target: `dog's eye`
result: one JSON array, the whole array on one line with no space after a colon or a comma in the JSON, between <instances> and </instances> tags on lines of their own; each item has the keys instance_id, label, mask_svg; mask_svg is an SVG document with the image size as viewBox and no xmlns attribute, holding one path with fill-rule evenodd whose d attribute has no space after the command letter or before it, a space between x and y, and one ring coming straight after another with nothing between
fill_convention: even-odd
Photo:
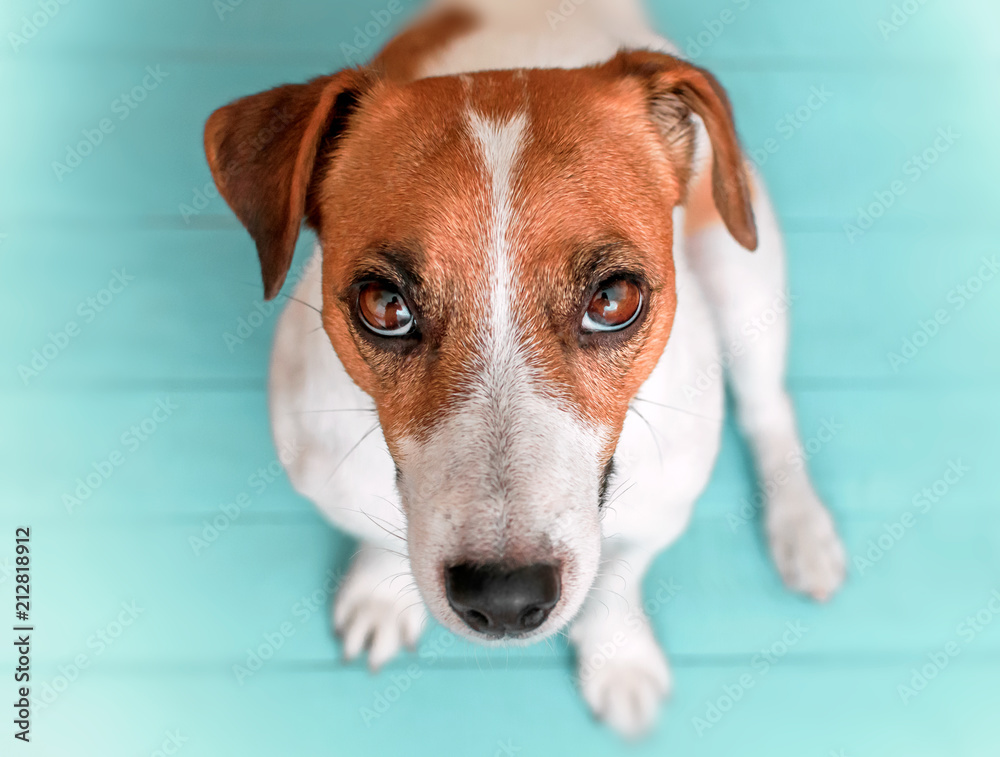
<instances>
[{"instance_id":1,"label":"dog's eye","mask_svg":"<svg viewBox=\"0 0 1000 757\"><path fill-rule=\"evenodd\" d=\"M379 282L370 282L363 285L359 292L358 308L361 319L365 326L378 335L388 337L397 337L409 335L414 329L414 318L401 293L390 284Z\"/></svg>"},{"instance_id":2,"label":"dog's eye","mask_svg":"<svg viewBox=\"0 0 1000 757\"><path fill-rule=\"evenodd\" d=\"M637 318L640 312L643 300L641 291L637 285L628 279L618 278L602 283L592 297L583 318L582 327L587 332L609 332L621 330L632 324Z\"/></svg>"}]
</instances>

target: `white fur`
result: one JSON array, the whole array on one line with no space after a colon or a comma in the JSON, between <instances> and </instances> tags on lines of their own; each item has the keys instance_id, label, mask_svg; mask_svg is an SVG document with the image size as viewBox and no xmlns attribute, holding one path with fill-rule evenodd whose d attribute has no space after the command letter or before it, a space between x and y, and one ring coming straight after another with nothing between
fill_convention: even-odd
<instances>
[{"instance_id":1,"label":"white fur","mask_svg":"<svg viewBox=\"0 0 1000 757\"><path fill-rule=\"evenodd\" d=\"M333 618L335 630L343 636L343 653L345 660L354 660L367 645L369 666L374 671L397 654L402 646L415 647L426 621L426 611L416 592L406 558L394 552L363 544L355 557L352 570L339 589Z\"/></svg>"},{"instance_id":2,"label":"white fur","mask_svg":"<svg viewBox=\"0 0 1000 757\"><path fill-rule=\"evenodd\" d=\"M468 114L473 138L481 153L489 179L491 216L488 242L489 274L491 289L487 315L490 321L489 350L494 355L509 348L517 339L510 304L516 292L519 278L512 266L510 251L511 224L514 220L511 194L513 190L512 181L527 136L528 116L522 112L506 122L497 123L473 111Z\"/></svg>"},{"instance_id":3,"label":"white fur","mask_svg":"<svg viewBox=\"0 0 1000 757\"><path fill-rule=\"evenodd\" d=\"M641 607L641 578L654 557L684 532L694 503L708 481L718 450L724 404L722 381L698 385L698 376L721 363L721 344L745 343L730 366L740 423L751 444L760 477L769 480L782 473L787 481L767 500L765 519L774 557L784 579L794 589L826 599L843 581L845 559L829 515L814 493L805 469L788 463L801 448L791 404L783 386L787 328L784 317L749 343L741 327L785 291L784 252L779 228L763 185L754 178L760 248L751 256L719 226L686 239L679 232L674 240L678 305L672 336L655 370L640 391L618 443L610 507L601 524L603 571L594 578L598 545L596 516L584 506L596 481L592 464L603 441L601 429L589 428L532 389L532 376L518 347L517 328L504 302L513 280L504 229L511 223L508 180L525 128L520 121L495 124L473 115L469 121L483 154L492 206L491 237L483 242L492 257L491 330L484 338L482 381L459 412L442 422L430 440L404 442L402 467L426 472L420 477L403 475L406 502L449 496L455 507L451 522L442 518L443 509L412 508L407 522L394 487L395 470L368 399L344 372L313 311L293 301L281 316L272 364L271 405L276 444L303 450L288 467L292 481L333 522L366 544L338 598L336 615L352 655L369 635L372 665L382 664L424 617L399 619L397 599L378 588L407 570L406 558L376 560L372 553L383 547L412 557L411 571L429 574L434 563L469 547L484 552L516 542L529 552L548 538L561 554L575 554L580 568L563 592L571 596L541 629L542 634L578 613L571 630L582 672L599 649L615 648L600 672L581 679L582 693L595 712L624 734L636 735L649 727L670 684L669 670ZM639 5L631 0L588 0L556 25L544 5L528 0L466 0L488 10L488 25L452 45L424 75L442 75L492 68L578 66L609 59L621 46L674 50L646 27ZM518 473L499 496L475 447L501 443L493 452L507 457ZM321 307L319 269L315 265L297 287L296 297ZM432 612L458 631L469 634L449 618L443 593L433 590L425 597ZM673 228L683 230L683 209L676 210ZM576 612L592 579L596 590ZM357 407L368 412L310 412ZM498 511L518 528L500 526ZM517 423L531 417L545 418L544 424ZM707 153L701 129L698 156Z\"/></svg>"}]
</instances>

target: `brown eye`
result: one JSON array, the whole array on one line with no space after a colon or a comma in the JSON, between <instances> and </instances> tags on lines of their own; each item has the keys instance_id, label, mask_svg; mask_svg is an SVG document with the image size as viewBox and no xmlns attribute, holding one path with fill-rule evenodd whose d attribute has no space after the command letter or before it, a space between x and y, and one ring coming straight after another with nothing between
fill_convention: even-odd
<instances>
[{"instance_id":1,"label":"brown eye","mask_svg":"<svg viewBox=\"0 0 1000 757\"><path fill-rule=\"evenodd\" d=\"M638 286L628 279L618 278L602 283L591 299L583 318L582 327L587 332L611 332L624 329L635 321L639 314L642 304L642 294Z\"/></svg>"},{"instance_id":2,"label":"brown eye","mask_svg":"<svg viewBox=\"0 0 1000 757\"><path fill-rule=\"evenodd\" d=\"M401 293L394 286L381 282L370 282L363 285L359 292L358 308L361 319L365 326L378 335L389 337L405 336L411 333L414 327L414 318Z\"/></svg>"}]
</instances>

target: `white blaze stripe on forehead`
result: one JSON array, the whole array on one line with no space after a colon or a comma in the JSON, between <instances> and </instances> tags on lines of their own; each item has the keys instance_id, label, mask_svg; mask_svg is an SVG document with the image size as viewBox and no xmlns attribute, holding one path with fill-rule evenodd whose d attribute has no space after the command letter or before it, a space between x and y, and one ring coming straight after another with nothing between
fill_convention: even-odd
<instances>
[{"instance_id":1,"label":"white blaze stripe on forehead","mask_svg":"<svg viewBox=\"0 0 1000 757\"><path fill-rule=\"evenodd\" d=\"M495 358L508 349L517 337L511 310L512 297L517 286L516 265L512 260L510 252L510 230L515 219L512 201L512 188L516 165L523 149L527 133L528 117L523 112L504 122L490 120L471 110L468 116L473 138L481 153L489 179L490 203L489 235L487 241L490 285L488 315L490 327L490 357Z\"/></svg>"},{"instance_id":2,"label":"white blaze stripe on forehead","mask_svg":"<svg viewBox=\"0 0 1000 757\"><path fill-rule=\"evenodd\" d=\"M558 626L577 611L596 572L601 548L597 500L602 469L599 461L609 430L584 420L545 390L543 375L533 366L529 302L521 296L523 276L518 245L517 176L530 135L529 117L523 113L501 121L470 111L467 116L470 138L480 161L481 187L486 207L477 247L483 263L482 271L468 280L487 315L467 355L472 374L467 385L454 387L458 401L425 436L398 440L399 488L408 515L408 547L412 569L434 616L459 633L464 627L449 607L441 581L442 565L504 561L559 562L562 566L562 599L548 622Z\"/></svg>"}]
</instances>

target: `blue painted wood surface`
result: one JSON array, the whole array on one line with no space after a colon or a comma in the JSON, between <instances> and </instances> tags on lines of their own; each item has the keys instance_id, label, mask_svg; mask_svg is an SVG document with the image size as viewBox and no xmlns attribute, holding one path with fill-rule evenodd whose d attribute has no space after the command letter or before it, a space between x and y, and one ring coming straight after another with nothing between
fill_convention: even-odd
<instances>
[{"instance_id":1,"label":"blue painted wood surface","mask_svg":"<svg viewBox=\"0 0 1000 757\"><path fill-rule=\"evenodd\" d=\"M754 514L756 493L737 434L727 422L722 459L686 536L656 563L645 585L656 629L675 667L676 692L652 738L630 749L592 721L573 688L571 656L563 639L525 649L484 651L431 627L420 648L372 678L360 665L342 665L328 627L328 595L353 547L268 468L275 460L266 420L265 375L275 314L262 305L253 245L218 198L202 198L210 179L200 148L201 127L210 110L242 94L335 69L381 0L226 0L230 10L208 0L68 3L7 0L0 10L0 158L0 462L0 586L8 608L14 525L33 527L36 713L29 755L150 755L177 741L182 755L588 755L637 754L879 757L1000 754L1000 620L987 609L1000 584L1000 434L1000 276L986 278L1000 253L998 102L1000 8L993 2L726 0L652 2L657 25L718 74L732 94L744 143L770 184L788 239L795 310L790 377L818 488L838 517L854 564L844 593L825 607L786 594L771 567ZM70 171L52 166L105 118L114 128ZM862 235L849 226L897 180L907 188ZM760 662L790 622L803 628L800 641L772 664ZM371 54L417 6L406 2L403 11L361 47ZM898 689L928 664L934 678L906 702ZM152 70L156 84L133 109L120 100ZM134 434L159 403L171 411L151 434ZM115 452L122 461L108 478L91 475ZM251 504L231 519L225 507L243 492ZM939 672L934 664L949 643L961 651ZM32 36L24 22L58 6ZM251 652L278 646L256 672ZM0 735L3 754L14 754L9 722ZM943 492L943 474L956 466L965 472ZM921 344L903 363L892 359L908 342ZM1 643L3 670L13 668L13 647ZM931 150L933 162L915 170L913 159ZM825 93L818 108L806 105L813 91ZM308 255L310 239L301 240L297 265Z\"/></svg>"}]
</instances>

